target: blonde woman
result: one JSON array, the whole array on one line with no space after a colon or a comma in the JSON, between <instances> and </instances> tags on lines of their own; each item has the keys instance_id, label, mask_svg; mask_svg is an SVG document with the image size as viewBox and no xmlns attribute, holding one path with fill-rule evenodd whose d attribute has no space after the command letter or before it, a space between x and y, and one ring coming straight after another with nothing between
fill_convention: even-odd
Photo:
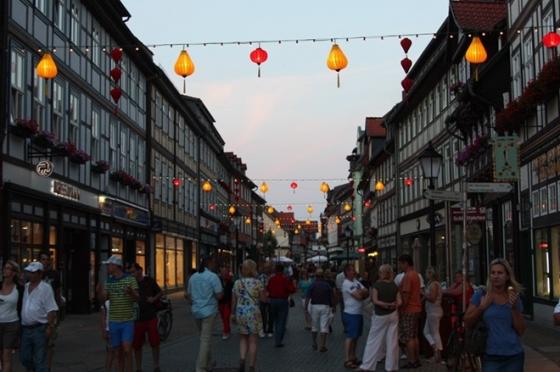
<instances>
[{"instance_id":1,"label":"blonde woman","mask_svg":"<svg viewBox=\"0 0 560 372\"><path fill-rule=\"evenodd\" d=\"M423 332L426 339L434 350L434 360L437 364L441 362L441 353L443 349L442 343L439 330L440 322L443 315L443 309L441 305L442 297L442 291L438 274L433 267L428 267L426 270L426 277L428 281L425 291L425 300L426 320Z\"/></svg>"},{"instance_id":2,"label":"blonde woman","mask_svg":"<svg viewBox=\"0 0 560 372\"><path fill-rule=\"evenodd\" d=\"M374 315L372 315L371 326L363 355L363 361L357 371L371 371L376 370L377 361L385 359L385 371L397 371L399 367L398 342L398 329L399 317L397 309L402 303L398 288L393 279L393 271L390 265L385 264L380 267L378 273L380 279L373 284L371 292L371 300L375 307Z\"/></svg>"},{"instance_id":3,"label":"blonde woman","mask_svg":"<svg viewBox=\"0 0 560 372\"><path fill-rule=\"evenodd\" d=\"M17 311L21 308L21 303L23 296L22 289L18 283L18 279L20 270L18 264L12 260L8 260L5 264L3 270L3 279L0 285L0 338L2 349L0 356L1 360L1 371L12 372L12 361L13 351L18 348L19 343L20 323L20 318Z\"/></svg>"},{"instance_id":4,"label":"blonde woman","mask_svg":"<svg viewBox=\"0 0 560 372\"><path fill-rule=\"evenodd\" d=\"M464 319L466 326L473 327L479 319L483 319L488 329L488 336L486 344L486 351L482 361L483 372L506 371L517 371L522 372L524 367L524 351L520 337L526 329L524 318L522 314L523 306L519 297L522 292L522 287L515 279L513 271L509 263L503 259L496 259L491 262L489 272L486 292L478 291L474 294Z\"/></svg>"},{"instance_id":5,"label":"blonde woman","mask_svg":"<svg viewBox=\"0 0 560 372\"><path fill-rule=\"evenodd\" d=\"M261 281L257 279L257 264L252 260L245 260L241 267L241 278L236 281L233 287L233 307L240 334L240 363L239 372L245 372L246 356L249 360L249 372L254 372L256 363L257 341L259 333L262 332L262 319L259 307L260 301L264 301L265 293L263 285Z\"/></svg>"}]
</instances>

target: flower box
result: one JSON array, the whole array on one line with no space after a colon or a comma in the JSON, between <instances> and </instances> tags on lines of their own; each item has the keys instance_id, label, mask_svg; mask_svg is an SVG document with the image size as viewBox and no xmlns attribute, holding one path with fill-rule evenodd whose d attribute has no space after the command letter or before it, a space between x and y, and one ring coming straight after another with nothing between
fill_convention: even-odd
<instances>
[{"instance_id":1,"label":"flower box","mask_svg":"<svg viewBox=\"0 0 560 372\"><path fill-rule=\"evenodd\" d=\"M56 137L54 133L49 132L40 130L33 138L32 136L32 143L35 145L40 147L49 149L54 148L57 143Z\"/></svg>"},{"instance_id":2,"label":"flower box","mask_svg":"<svg viewBox=\"0 0 560 372\"><path fill-rule=\"evenodd\" d=\"M151 185L149 184L144 184L140 190L139 191L140 193L149 194L153 192L153 189Z\"/></svg>"},{"instance_id":3,"label":"flower box","mask_svg":"<svg viewBox=\"0 0 560 372\"><path fill-rule=\"evenodd\" d=\"M73 143L69 142L62 142L64 143L59 143L54 146L53 148L53 152L58 155L63 156L69 156L78 150L77 149L76 147Z\"/></svg>"},{"instance_id":4,"label":"flower box","mask_svg":"<svg viewBox=\"0 0 560 372\"><path fill-rule=\"evenodd\" d=\"M101 173L106 173L110 168L110 164L107 162L102 160L98 160L100 161L95 162L91 167L92 172L98 173L103 174Z\"/></svg>"},{"instance_id":5,"label":"flower box","mask_svg":"<svg viewBox=\"0 0 560 372\"><path fill-rule=\"evenodd\" d=\"M31 138L39 132L39 126L35 120L31 119L18 119L15 125L10 127L11 133L19 137L26 138Z\"/></svg>"}]
</instances>

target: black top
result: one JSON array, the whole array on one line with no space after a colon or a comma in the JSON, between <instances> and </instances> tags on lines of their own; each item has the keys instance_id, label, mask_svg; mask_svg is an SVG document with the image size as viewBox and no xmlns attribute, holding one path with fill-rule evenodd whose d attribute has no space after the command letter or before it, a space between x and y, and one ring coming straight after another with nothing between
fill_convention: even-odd
<instances>
[{"instance_id":1,"label":"black top","mask_svg":"<svg viewBox=\"0 0 560 372\"><path fill-rule=\"evenodd\" d=\"M143 321L152 319L156 317L157 309L153 303L149 303L147 298L156 296L162 290L154 279L148 276L144 276L140 282L138 282L138 287L139 297L138 304L139 312L137 320Z\"/></svg>"},{"instance_id":2,"label":"black top","mask_svg":"<svg viewBox=\"0 0 560 372\"><path fill-rule=\"evenodd\" d=\"M316 279L311 285L307 291L307 298L310 298L310 303L314 305L326 305L333 306L333 299L332 297L333 293L333 289L329 283L322 279Z\"/></svg>"},{"instance_id":3,"label":"black top","mask_svg":"<svg viewBox=\"0 0 560 372\"><path fill-rule=\"evenodd\" d=\"M231 303L232 300L233 282L232 278L229 278L225 279L221 277L220 276L221 285L222 283L223 292L223 296L221 300L219 300L219 304L226 304Z\"/></svg>"},{"instance_id":4,"label":"black top","mask_svg":"<svg viewBox=\"0 0 560 372\"><path fill-rule=\"evenodd\" d=\"M43 277L43 281L51 285L55 299L58 305L60 305L60 297L58 292L59 292L61 286L61 282L59 273L53 270L49 270L44 272Z\"/></svg>"},{"instance_id":5,"label":"black top","mask_svg":"<svg viewBox=\"0 0 560 372\"><path fill-rule=\"evenodd\" d=\"M390 303L395 302L397 298L398 288L396 284L393 281L389 282L381 281L381 280L374 283L373 288L377 290L378 294L378 300L384 302ZM395 309L389 309L383 308L379 306L375 306L375 315L387 315L397 310Z\"/></svg>"}]
</instances>

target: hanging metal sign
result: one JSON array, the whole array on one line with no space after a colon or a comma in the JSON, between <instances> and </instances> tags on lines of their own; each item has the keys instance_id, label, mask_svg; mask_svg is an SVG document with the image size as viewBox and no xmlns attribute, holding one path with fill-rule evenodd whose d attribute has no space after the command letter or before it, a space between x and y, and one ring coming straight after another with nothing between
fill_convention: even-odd
<instances>
[{"instance_id":1,"label":"hanging metal sign","mask_svg":"<svg viewBox=\"0 0 560 372\"><path fill-rule=\"evenodd\" d=\"M494 177L494 182L510 182L517 181L519 177L519 149L517 144L518 140L518 136L503 136L494 138L493 149Z\"/></svg>"},{"instance_id":2,"label":"hanging metal sign","mask_svg":"<svg viewBox=\"0 0 560 372\"><path fill-rule=\"evenodd\" d=\"M49 177L54 171L54 165L51 161L47 160L42 160L37 163L37 164L35 168L36 173L41 176L45 177Z\"/></svg>"}]
</instances>

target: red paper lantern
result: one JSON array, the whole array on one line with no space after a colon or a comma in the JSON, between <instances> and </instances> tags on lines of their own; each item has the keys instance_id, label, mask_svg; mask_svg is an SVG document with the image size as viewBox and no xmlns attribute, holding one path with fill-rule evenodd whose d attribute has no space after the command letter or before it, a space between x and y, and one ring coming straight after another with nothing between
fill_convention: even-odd
<instances>
[{"instance_id":1,"label":"red paper lantern","mask_svg":"<svg viewBox=\"0 0 560 372\"><path fill-rule=\"evenodd\" d=\"M407 73L408 73L412 65L412 61L408 58L406 57L402 60L401 61L401 65L406 74Z\"/></svg>"},{"instance_id":2,"label":"red paper lantern","mask_svg":"<svg viewBox=\"0 0 560 372\"><path fill-rule=\"evenodd\" d=\"M260 65L268 60L268 53L263 49L259 47L258 47L250 53L250 58L252 62L257 64L258 66L258 77L262 76L261 75L260 70Z\"/></svg>"},{"instance_id":3,"label":"red paper lantern","mask_svg":"<svg viewBox=\"0 0 560 372\"><path fill-rule=\"evenodd\" d=\"M548 32L543 38L543 44L548 48L554 48L560 45L560 36L558 33L554 32Z\"/></svg>"},{"instance_id":4,"label":"red paper lantern","mask_svg":"<svg viewBox=\"0 0 560 372\"><path fill-rule=\"evenodd\" d=\"M405 54L408 53L409 50L412 44L412 41L408 38L403 38L400 43L403 50L404 50Z\"/></svg>"},{"instance_id":5,"label":"red paper lantern","mask_svg":"<svg viewBox=\"0 0 560 372\"><path fill-rule=\"evenodd\" d=\"M408 177L404 179L404 184L405 186L409 186L409 187L413 185L414 182L412 178Z\"/></svg>"},{"instance_id":6,"label":"red paper lantern","mask_svg":"<svg viewBox=\"0 0 560 372\"><path fill-rule=\"evenodd\" d=\"M110 71L110 75L114 82L118 82L120 79L122 75L122 71L120 68L116 67Z\"/></svg>"},{"instance_id":7,"label":"red paper lantern","mask_svg":"<svg viewBox=\"0 0 560 372\"><path fill-rule=\"evenodd\" d=\"M290 205L288 205L287 208L288 211L292 211L293 207Z\"/></svg>"},{"instance_id":8,"label":"red paper lantern","mask_svg":"<svg viewBox=\"0 0 560 372\"><path fill-rule=\"evenodd\" d=\"M115 103L119 103L118 102L122 94L122 90L118 87L114 87L116 88L111 89L110 93L112 98Z\"/></svg>"},{"instance_id":9,"label":"red paper lantern","mask_svg":"<svg viewBox=\"0 0 560 372\"><path fill-rule=\"evenodd\" d=\"M292 182L290 185L291 188L295 191L297 189L298 185L296 182Z\"/></svg>"},{"instance_id":10,"label":"red paper lantern","mask_svg":"<svg viewBox=\"0 0 560 372\"><path fill-rule=\"evenodd\" d=\"M412 86L414 82L413 80L407 77L406 78L402 80L401 85L406 93L408 93Z\"/></svg>"},{"instance_id":11,"label":"red paper lantern","mask_svg":"<svg viewBox=\"0 0 560 372\"><path fill-rule=\"evenodd\" d=\"M180 187L181 185L181 179L177 178L173 178L171 182L172 182L172 185L176 188Z\"/></svg>"},{"instance_id":12,"label":"red paper lantern","mask_svg":"<svg viewBox=\"0 0 560 372\"><path fill-rule=\"evenodd\" d=\"M121 48L113 48L111 52L111 57L115 63L117 63L122 59L123 53Z\"/></svg>"}]
</instances>

